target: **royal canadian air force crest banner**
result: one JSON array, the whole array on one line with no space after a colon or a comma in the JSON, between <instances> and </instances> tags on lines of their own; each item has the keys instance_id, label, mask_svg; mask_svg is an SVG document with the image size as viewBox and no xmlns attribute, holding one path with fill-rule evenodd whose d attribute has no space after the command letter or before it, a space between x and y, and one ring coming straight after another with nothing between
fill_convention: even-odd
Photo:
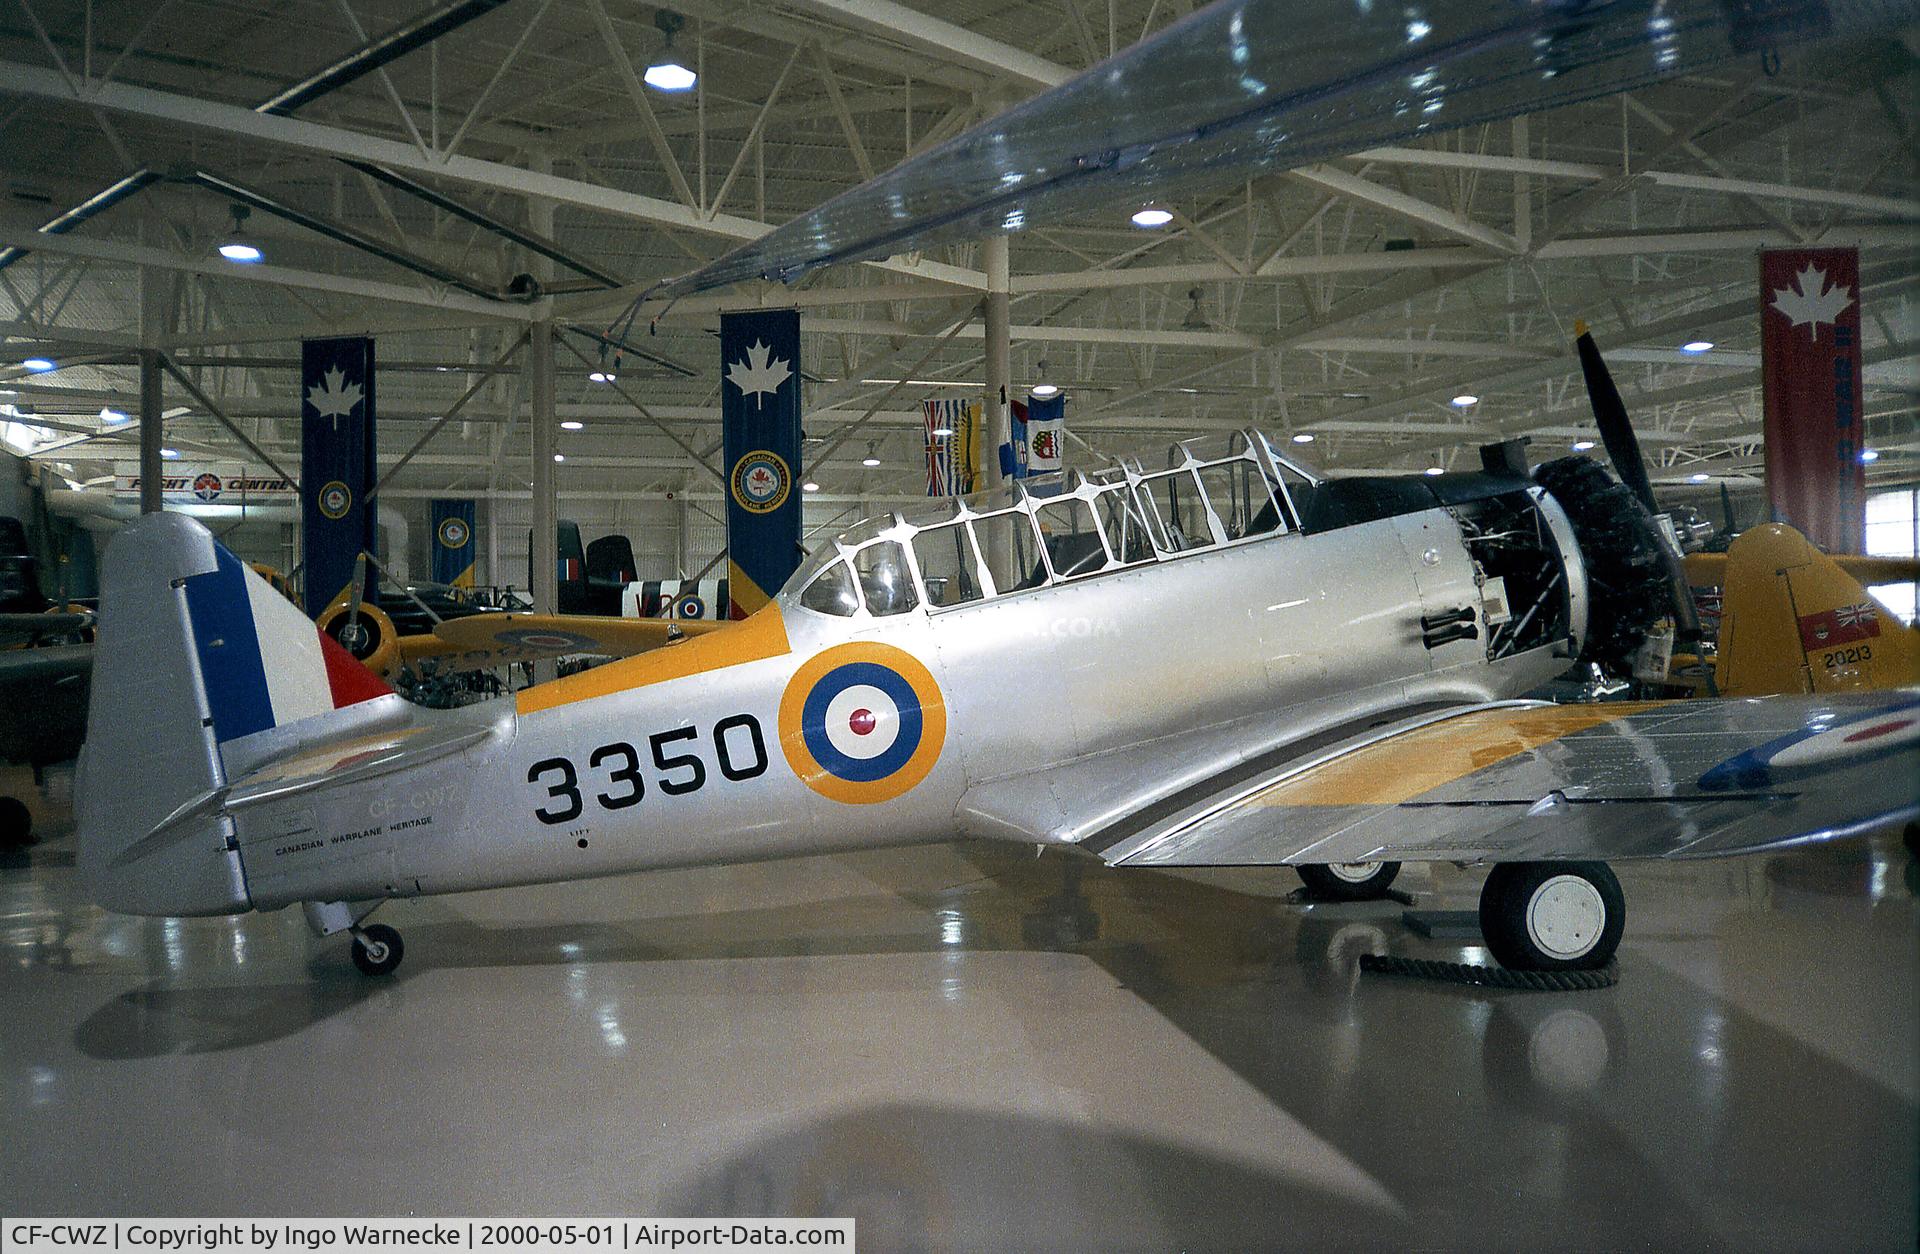
<instances>
[{"instance_id":1,"label":"royal canadian air force crest banner","mask_svg":"<svg viewBox=\"0 0 1920 1254\"><path fill-rule=\"evenodd\" d=\"M741 618L767 604L800 563L801 510L798 486L801 408L798 313L792 310L723 314L721 324L723 444L728 492L727 521L731 617Z\"/></svg>"},{"instance_id":2,"label":"royal canadian air force crest banner","mask_svg":"<svg viewBox=\"0 0 1920 1254\"><path fill-rule=\"evenodd\" d=\"M358 555L376 550L376 521L372 493L376 480L374 340L356 337L304 341L302 356L302 457L301 472L305 609L313 617L347 589L355 577Z\"/></svg>"},{"instance_id":3,"label":"royal canadian air force crest banner","mask_svg":"<svg viewBox=\"0 0 1920 1254\"><path fill-rule=\"evenodd\" d=\"M475 503L472 499L436 498L431 503L432 544L431 577L437 583L470 589L475 586L475 545L474 541Z\"/></svg>"},{"instance_id":4,"label":"royal canadian air force crest banner","mask_svg":"<svg viewBox=\"0 0 1920 1254\"><path fill-rule=\"evenodd\" d=\"M1761 252L1761 301L1765 471L1772 515L1798 528L1817 544L1833 552L1861 553L1864 525L1863 429L1858 251L1854 249L1788 249Z\"/></svg>"}]
</instances>

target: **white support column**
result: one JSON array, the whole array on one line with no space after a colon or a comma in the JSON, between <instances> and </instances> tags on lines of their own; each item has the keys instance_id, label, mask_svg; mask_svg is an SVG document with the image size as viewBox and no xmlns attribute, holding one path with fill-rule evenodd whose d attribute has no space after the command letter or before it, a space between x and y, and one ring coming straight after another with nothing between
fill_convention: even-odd
<instances>
[{"instance_id":1,"label":"white support column","mask_svg":"<svg viewBox=\"0 0 1920 1254\"><path fill-rule=\"evenodd\" d=\"M526 352L530 397L532 523L532 596L535 613L551 614L557 612L557 506L554 457L557 430L554 408L553 349L553 324L546 320L533 322Z\"/></svg>"},{"instance_id":2,"label":"white support column","mask_svg":"<svg viewBox=\"0 0 1920 1254\"><path fill-rule=\"evenodd\" d=\"M999 447L1010 438L1010 317L1009 242L1007 235L994 235L985 240L982 249L983 264L987 279L987 294L984 301L986 385L984 410L985 446L982 451L983 484L989 489L1003 484L999 460Z\"/></svg>"}]
</instances>

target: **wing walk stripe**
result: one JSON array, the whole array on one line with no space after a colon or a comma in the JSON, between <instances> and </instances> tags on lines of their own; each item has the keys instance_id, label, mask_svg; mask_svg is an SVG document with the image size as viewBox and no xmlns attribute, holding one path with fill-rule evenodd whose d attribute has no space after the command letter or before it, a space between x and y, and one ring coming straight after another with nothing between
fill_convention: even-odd
<instances>
[{"instance_id":1,"label":"wing walk stripe","mask_svg":"<svg viewBox=\"0 0 1920 1254\"><path fill-rule=\"evenodd\" d=\"M1668 702L1615 702L1598 705L1510 708L1478 711L1409 731L1318 765L1271 786L1250 799L1252 805L1277 806L1398 805L1561 738L1672 704Z\"/></svg>"}]
</instances>

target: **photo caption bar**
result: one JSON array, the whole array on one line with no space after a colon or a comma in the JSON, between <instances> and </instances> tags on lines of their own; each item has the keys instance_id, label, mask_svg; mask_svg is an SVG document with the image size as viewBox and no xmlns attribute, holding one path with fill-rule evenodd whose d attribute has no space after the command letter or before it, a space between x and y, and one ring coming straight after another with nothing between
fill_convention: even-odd
<instances>
[{"instance_id":1,"label":"photo caption bar","mask_svg":"<svg viewBox=\"0 0 1920 1254\"><path fill-rule=\"evenodd\" d=\"M80 1251L129 1251L138 1254L352 1254L399 1249L452 1250L498 1254L611 1251L701 1251L774 1248L854 1251L854 1219L726 1218L531 1218L363 1219L291 1218L217 1219L6 1219L0 1222L0 1254L76 1254Z\"/></svg>"}]
</instances>

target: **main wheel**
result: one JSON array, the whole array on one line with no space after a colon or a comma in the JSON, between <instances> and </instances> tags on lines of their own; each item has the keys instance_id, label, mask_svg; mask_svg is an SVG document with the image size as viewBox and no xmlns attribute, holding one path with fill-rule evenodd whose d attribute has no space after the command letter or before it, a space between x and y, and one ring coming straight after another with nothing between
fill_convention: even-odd
<instances>
[{"instance_id":1,"label":"main wheel","mask_svg":"<svg viewBox=\"0 0 1920 1254\"><path fill-rule=\"evenodd\" d=\"M1590 970L1605 966L1613 957L1623 933L1625 919L1624 896L1617 879L1605 862L1532 862L1495 865L1482 888L1479 911L1482 930L1489 951L1504 966L1516 970Z\"/></svg>"},{"instance_id":2,"label":"main wheel","mask_svg":"<svg viewBox=\"0 0 1920 1254\"><path fill-rule=\"evenodd\" d=\"M1398 874L1401 864L1393 861L1333 864L1305 864L1294 867L1312 896L1323 901L1356 901L1377 899L1384 896Z\"/></svg>"},{"instance_id":3,"label":"main wheel","mask_svg":"<svg viewBox=\"0 0 1920 1254\"><path fill-rule=\"evenodd\" d=\"M390 974L400 965L404 952L403 942L397 930L384 924L373 924L357 930L354 935L352 950L352 961L362 973L369 976L381 976Z\"/></svg>"},{"instance_id":4,"label":"main wheel","mask_svg":"<svg viewBox=\"0 0 1920 1254\"><path fill-rule=\"evenodd\" d=\"M17 798L6 796L0 798L0 848L23 847L31 843L32 815L27 806Z\"/></svg>"}]
</instances>

